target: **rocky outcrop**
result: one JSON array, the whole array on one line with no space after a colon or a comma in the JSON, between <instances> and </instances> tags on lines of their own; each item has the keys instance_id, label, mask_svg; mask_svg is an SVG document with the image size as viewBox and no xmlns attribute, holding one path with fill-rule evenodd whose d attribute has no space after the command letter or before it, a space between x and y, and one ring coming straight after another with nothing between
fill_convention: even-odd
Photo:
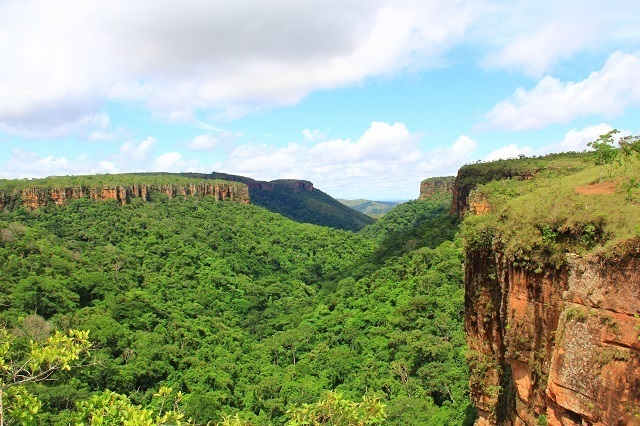
<instances>
[{"instance_id":1,"label":"rocky outcrop","mask_svg":"<svg viewBox=\"0 0 640 426\"><path fill-rule=\"evenodd\" d=\"M480 425L640 425L640 340L640 238L620 244L607 259L598 254L583 258L569 253L565 267L532 270L523 265L505 260L500 246L494 242L493 248L469 249L466 254L466 272L465 325L468 338L472 397L478 408Z\"/></svg>"},{"instance_id":2,"label":"rocky outcrop","mask_svg":"<svg viewBox=\"0 0 640 426\"><path fill-rule=\"evenodd\" d=\"M452 188L453 200L451 208L451 214L456 215L462 219L467 212L471 209L470 201L474 198L470 196L473 190L479 185L495 180L509 179L526 180L532 179L540 170L536 168L531 168L520 170L508 167L500 167L500 161L493 164L484 163L480 165L468 165L461 168L456 177ZM483 168L494 166L493 170L488 171Z\"/></svg>"},{"instance_id":3,"label":"rocky outcrop","mask_svg":"<svg viewBox=\"0 0 640 426\"><path fill-rule=\"evenodd\" d=\"M455 179L452 175L447 177L435 177L426 179L421 182L419 199L423 200L431 198L435 195L440 193L451 194L453 193L454 181Z\"/></svg>"},{"instance_id":4,"label":"rocky outcrop","mask_svg":"<svg viewBox=\"0 0 640 426\"><path fill-rule=\"evenodd\" d=\"M95 187L83 186L42 188L37 187L27 188L13 194L0 193L0 210L10 204L14 204L18 202L32 210L52 203L60 206L73 199L88 198L94 200L115 200L121 204L128 204L132 198L140 198L147 202L156 194L162 194L170 198L178 196L187 197L213 197L217 200L224 201L233 201L248 204L250 199L247 185L233 182L196 182L187 184L139 184Z\"/></svg>"}]
</instances>

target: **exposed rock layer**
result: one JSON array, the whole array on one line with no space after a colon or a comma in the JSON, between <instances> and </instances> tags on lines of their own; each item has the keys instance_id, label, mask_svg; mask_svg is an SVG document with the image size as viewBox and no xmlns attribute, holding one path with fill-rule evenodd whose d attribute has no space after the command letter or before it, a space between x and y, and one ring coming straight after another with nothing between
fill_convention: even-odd
<instances>
[{"instance_id":1,"label":"exposed rock layer","mask_svg":"<svg viewBox=\"0 0 640 426\"><path fill-rule=\"evenodd\" d=\"M623 243L620 255L609 261L597 256L585 258L569 254L567 266L559 270L545 270L534 272L504 260L500 247L494 246L492 250L470 250L466 255L466 314L465 323L470 350L472 397L481 416L477 424L524 425L542 424L545 418L549 425L640 425L640 319L636 316L640 311L640 238Z\"/></svg>"},{"instance_id":2,"label":"exposed rock layer","mask_svg":"<svg viewBox=\"0 0 640 426\"><path fill-rule=\"evenodd\" d=\"M426 179L421 182L419 199L423 200L428 199L438 193L446 193L450 194L453 193L454 181L455 179L452 175L447 177L435 177Z\"/></svg>"},{"instance_id":3,"label":"exposed rock layer","mask_svg":"<svg viewBox=\"0 0 640 426\"><path fill-rule=\"evenodd\" d=\"M154 194L163 194L170 198L177 196L205 197L210 196L218 200L227 200L248 204L250 199L247 186L239 183L223 182L208 183L204 182L175 185L170 184L156 185L138 184L118 186L110 186L92 187L84 186L41 188L36 187L24 189L14 194L8 194L0 191L0 209L11 203L21 203L28 208L35 209L50 203L61 205L72 199L88 198L95 200L106 200L113 199L124 205L130 202L132 198L140 198L148 202Z\"/></svg>"}]
</instances>

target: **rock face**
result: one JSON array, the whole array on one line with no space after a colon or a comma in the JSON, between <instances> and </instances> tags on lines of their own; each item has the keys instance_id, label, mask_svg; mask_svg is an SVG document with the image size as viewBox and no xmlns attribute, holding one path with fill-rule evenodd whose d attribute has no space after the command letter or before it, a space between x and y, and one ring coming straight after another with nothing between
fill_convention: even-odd
<instances>
[{"instance_id":1,"label":"rock face","mask_svg":"<svg viewBox=\"0 0 640 426\"><path fill-rule=\"evenodd\" d=\"M89 187L85 186L42 188L37 187L24 189L16 194L8 194L0 191L0 209L11 203L21 202L25 206L32 209L36 209L50 203L61 205L72 199L88 198L94 200L106 200L113 199L124 205L129 203L132 198L140 198L148 202L154 194L163 194L170 198L177 196L204 197L211 196L220 201L227 200L248 204L250 200L247 185L229 182L198 183L175 185L170 184L156 185L138 184L119 186Z\"/></svg>"},{"instance_id":2,"label":"rock face","mask_svg":"<svg viewBox=\"0 0 640 426\"><path fill-rule=\"evenodd\" d=\"M455 179L452 175L447 177L435 177L426 179L421 182L419 199L421 200L428 199L439 193L445 193L449 194L453 193L454 181Z\"/></svg>"},{"instance_id":3,"label":"rock face","mask_svg":"<svg viewBox=\"0 0 640 426\"><path fill-rule=\"evenodd\" d=\"M640 237L623 243L616 249L620 254L607 259L597 256L583 258L569 253L566 266L559 270L553 269L532 271L522 266L506 262L500 248L469 250L466 254L466 275L465 324L470 352L471 393L480 415L478 425L640 425L640 340Z\"/></svg>"},{"instance_id":4,"label":"rock face","mask_svg":"<svg viewBox=\"0 0 640 426\"><path fill-rule=\"evenodd\" d=\"M539 171L538 169L516 170L508 168L498 168L489 172L484 172L473 167L473 165L469 165L461 168L456 177L452 187L453 199L451 210L451 214L456 215L462 219L467 212L472 208L470 204L474 197L470 197L472 191L476 186L493 180L512 179L525 180L532 179Z\"/></svg>"}]
</instances>

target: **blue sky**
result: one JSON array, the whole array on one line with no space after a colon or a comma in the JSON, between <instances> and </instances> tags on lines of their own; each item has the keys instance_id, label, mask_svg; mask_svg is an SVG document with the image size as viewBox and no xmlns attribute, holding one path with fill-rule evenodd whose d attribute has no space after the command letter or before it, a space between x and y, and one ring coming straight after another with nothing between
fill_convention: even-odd
<instances>
[{"instance_id":1,"label":"blue sky","mask_svg":"<svg viewBox=\"0 0 640 426\"><path fill-rule=\"evenodd\" d=\"M586 149L586 144L615 127L625 134L640 134L640 3L636 1L466 0L333 0L306 2L296 0L172 1L90 1L0 0L0 178L31 178L56 175L150 171L226 172L264 180L295 178L311 180L320 189L335 197L392 200L417 198L420 181L428 177L454 174L460 166L471 161Z\"/></svg>"}]
</instances>

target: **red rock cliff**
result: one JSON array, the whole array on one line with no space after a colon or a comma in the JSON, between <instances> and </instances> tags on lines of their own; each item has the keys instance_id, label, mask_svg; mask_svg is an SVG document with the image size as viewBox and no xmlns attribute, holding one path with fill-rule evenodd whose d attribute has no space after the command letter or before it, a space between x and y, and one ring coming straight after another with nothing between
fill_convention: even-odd
<instances>
[{"instance_id":1,"label":"red rock cliff","mask_svg":"<svg viewBox=\"0 0 640 426\"><path fill-rule=\"evenodd\" d=\"M500 248L469 250L466 254L466 273L465 325L468 337L472 397L480 413L479 425L537 425L541 424L558 425L640 425L640 320L637 315L640 311L640 238L620 244L617 249L621 254L608 259L593 255L585 258L569 254L566 266L559 270L553 269L532 271L504 260Z\"/></svg>"},{"instance_id":2,"label":"red rock cliff","mask_svg":"<svg viewBox=\"0 0 640 426\"><path fill-rule=\"evenodd\" d=\"M42 188L37 187L24 189L17 194L0 193L0 210L8 204L17 201L34 210L51 202L59 206L71 199L87 198L97 200L104 200L113 199L122 204L128 204L132 198L141 198L147 202L155 194L163 194L171 198L177 196L203 197L210 196L222 201L226 200L249 204L249 194L247 186L241 183L223 182L199 182L195 183L175 185L169 184L158 185L136 184L120 186L89 187L85 186Z\"/></svg>"},{"instance_id":3,"label":"red rock cliff","mask_svg":"<svg viewBox=\"0 0 640 426\"><path fill-rule=\"evenodd\" d=\"M450 176L448 177L435 177L426 179L421 182L419 199L423 200L428 199L439 193L445 193L450 194L453 192L454 182L454 177Z\"/></svg>"}]
</instances>

